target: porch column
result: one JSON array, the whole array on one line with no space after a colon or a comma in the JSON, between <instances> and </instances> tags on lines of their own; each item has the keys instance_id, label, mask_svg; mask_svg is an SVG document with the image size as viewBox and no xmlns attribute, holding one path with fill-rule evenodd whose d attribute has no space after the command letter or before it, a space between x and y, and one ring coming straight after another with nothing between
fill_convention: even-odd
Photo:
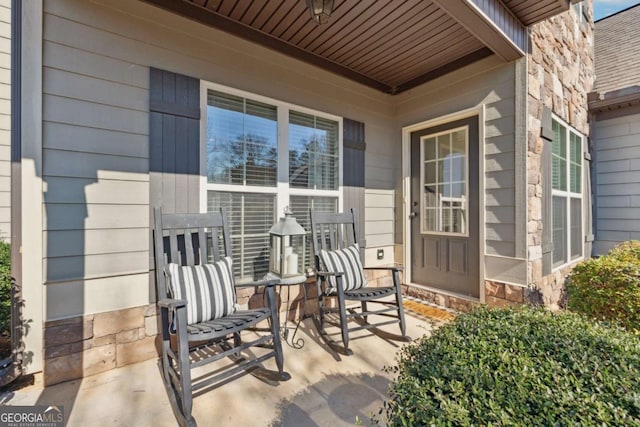
<instances>
[{"instance_id":1,"label":"porch column","mask_svg":"<svg viewBox=\"0 0 640 427\"><path fill-rule=\"evenodd\" d=\"M28 321L28 329L23 329L24 353L24 364L25 374L41 371L43 367L43 351L44 299L46 295L43 283L43 194L42 171L42 122L43 118L42 85L42 71L43 3L39 1L25 1L15 0L12 5L21 7L21 33L13 35L21 38L21 79L24 83L21 87L20 95L21 109L20 137L12 149L21 151L15 152L12 183L12 206L14 206L12 222L16 223L11 243L20 245L18 259L12 261L13 274L22 290L24 305L22 313L23 328Z\"/></svg>"}]
</instances>

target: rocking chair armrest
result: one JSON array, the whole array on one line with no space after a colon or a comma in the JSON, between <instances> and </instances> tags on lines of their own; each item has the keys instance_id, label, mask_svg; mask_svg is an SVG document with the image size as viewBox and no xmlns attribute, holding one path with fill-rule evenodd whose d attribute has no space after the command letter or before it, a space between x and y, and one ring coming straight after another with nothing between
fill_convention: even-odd
<instances>
[{"instance_id":1,"label":"rocking chair armrest","mask_svg":"<svg viewBox=\"0 0 640 427\"><path fill-rule=\"evenodd\" d=\"M387 270L397 272L405 271L403 266L381 266L379 267L364 267L363 270Z\"/></svg>"},{"instance_id":2,"label":"rocking chair armrest","mask_svg":"<svg viewBox=\"0 0 640 427\"><path fill-rule=\"evenodd\" d=\"M270 287L274 286L279 283L277 279L263 279L265 280L260 280L252 282L247 283L235 284L236 289L237 288L256 287L261 286Z\"/></svg>"},{"instance_id":3,"label":"rocking chair armrest","mask_svg":"<svg viewBox=\"0 0 640 427\"><path fill-rule=\"evenodd\" d=\"M162 308L175 309L186 307L187 301L183 299L170 299L166 298L168 299L162 299L157 302L158 306Z\"/></svg>"}]
</instances>

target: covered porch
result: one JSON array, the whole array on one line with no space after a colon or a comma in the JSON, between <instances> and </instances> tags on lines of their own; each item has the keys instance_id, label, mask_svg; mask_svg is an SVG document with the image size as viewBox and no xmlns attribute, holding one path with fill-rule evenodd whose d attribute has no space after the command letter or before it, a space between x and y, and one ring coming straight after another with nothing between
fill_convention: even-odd
<instances>
[{"instance_id":1,"label":"covered porch","mask_svg":"<svg viewBox=\"0 0 640 427\"><path fill-rule=\"evenodd\" d=\"M377 414L387 396L387 388L394 375L382 369L394 365L396 354L403 344L373 336L368 332L355 335L352 344L354 356L343 356L332 352L319 338L313 324L309 318L302 325L297 337L304 340L304 348L298 349L284 344L286 367L293 378L276 386L247 375L195 396L193 414L200 425L239 427L246 426L283 426L298 427L327 426L368 425L370 416ZM126 366L82 379L43 388L41 375L33 385L0 394L0 405L62 405L68 426L112 425L117 426L175 426L176 422L163 385L157 359ZM449 312L412 303L413 310L406 310L408 332L414 338L430 334L433 328L453 315ZM265 368L273 369L271 361L265 364Z\"/></svg>"},{"instance_id":2,"label":"covered porch","mask_svg":"<svg viewBox=\"0 0 640 427\"><path fill-rule=\"evenodd\" d=\"M466 247L465 259L478 259L478 268L470 275L470 293L446 290L440 300L459 308L484 300L485 279L526 286L526 217L525 166L515 159L526 157L526 69L519 60L527 53L527 26L568 9L569 1L379 1L374 3L336 0L329 24L318 26L310 20L304 1L285 0L280 2L202 1L55 0L24 7L31 37L24 38L23 81L34 82L23 90L22 178L15 205L28 213L17 226L23 247L17 275L26 302L23 316L36 324L24 338L28 372L41 372L58 382L105 372L155 356L157 331L150 212L156 205L173 212L201 212L233 204L235 194L261 195L251 200L267 230L288 204L306 213L311 204L323 199L335 211L358 207L363 233L363 258L366 266L401 264L407 266L404 282L411 287L429 288L425 278L412 272L410 160L413 156L406 139L414 132L473 117L478 126L475 140L465 145L477 150L475 185L466 194L478 194L477 212L467 218L478 226L476 240ZM252 169L269 178L269 185L237 185L232 181L237 169L226 168L231 181L222 183L208 169L206 109L239 99L245 105L268 106L277 133L274 177L265 165ZM333 158L326 188L316 182L300 188L290 173L290 123L316 129L323 123L335 130L335 151L326 155ZM245 245L237 252L254 256L242 262L241 275L256 275L262 246L249 247L244 229L236 234ZM385 351L353 349L364 357L384 357L372 364L376 370L393 359L395 346ZM287 370L306 378L288 364L312 362L295 353L287 355ZM340 365L350 366L364 361L344 358ZM205 419L208 410L196 407L196 418ZM141 372L153 372L148 361Z\"/></svg>"}]
</instances>

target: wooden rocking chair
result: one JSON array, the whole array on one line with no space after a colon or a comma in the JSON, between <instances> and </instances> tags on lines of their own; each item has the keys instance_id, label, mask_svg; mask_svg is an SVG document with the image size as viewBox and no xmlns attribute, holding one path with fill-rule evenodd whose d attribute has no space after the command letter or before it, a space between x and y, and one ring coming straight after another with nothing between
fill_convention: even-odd
<instances>
[{"instance_id":1,"label":"wooden rocking chair","mask_svg":"<svg viewBox=\"0 0 640 427\"><path fill-rule=\"evenodd\" d=\"M313 250L315 255L315 265L317 272L318 302L318 315L317 324L322 334L336 350L348 355L353 354L349 347L349 333L364 329L373 329L377 333L382 332L374 328L385 325L399 323L401 335L392 338L404 341L412 340L406 334L406 326L403 308L399 274L401 267L375 267L363 268L357 240L358 230L355 208L348 213L328 213L310 212ZM324 307L325 297L337 297L337 310L339 314L339 326L341 330L343 349L338 348L328 337L324 329L325 315L330 310ZM394 286L382 287L368 287L364 275L364 270L389 270L392 274ZM368 323L369 318L373 315L393 318L393 320L387 320L376 323ZM347 301L359 301L362 310L358 311L355 307L347 308ZM371 311L369 310L368 303L376 303L384 307ZM348 323L351 319L356 320L358 325L350 328ZM393 300L386 298L393 295Z\"/></svg>"},{"instance_id":2,"label":"wooden rocking chair","mask_svg":"<svg viewBox=\"0 0 640 427\"><path fill-rule=\"evenodd\" d=\"M224 380L248 372L256 373L259 364L274 356L278 372L259 370L277 381L287 380L291 377L283 369L283 358L273 281L265 281L246 284L234 284L228 221L224 209L220 213L200 214L164 214L156 207L154 233L157 293L161 322L162 347L161 364L163 379L173 408L180 425L196 426L192 413L192 392L220 383ZM235 288L265 286L268 307L248 310L237 310ZM226 370L192 379L190 370L227 357L236 362ZM240 333L267 319L271 333L260 335L249 342L243 342ZM271 343L273 348L252 359L246 359L239 353L254 346L264 346Z\"/></svg>"}]
</instances>

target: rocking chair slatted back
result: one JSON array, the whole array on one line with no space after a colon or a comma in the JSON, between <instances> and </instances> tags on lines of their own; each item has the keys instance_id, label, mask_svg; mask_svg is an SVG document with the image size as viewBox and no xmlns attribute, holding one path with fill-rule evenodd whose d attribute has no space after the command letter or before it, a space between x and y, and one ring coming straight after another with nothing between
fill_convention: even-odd
<instances>
[{"instance_id":1,"label":"rocking chair slatted back","mask_svg":"<svg viewBox=\"0 0 640 427\"><path fill-rule=\"evenodd\" d=\"M231 241L228 235L227 216L225 209L218 213L202 214L190 214L162 215L157 207L155 214L156 227L154 232L155 248L165 248L163 253L156 253L156 277L158 284L158 298L162 299L167 297L166 279L163 270L169 263L176 263L182 266L201 265L218 261L222 257L231 255Z\"/></svg>"},{"instance_id":2,"label":"rocking chair slatted back","mask_svg":"<svg viewBox=\"0 0 640 427\"><path fill-rule=\"evenodd\" d=\"M335 214L336 213L324 213L311 211L312 237L313 252L317 255L321 249L328 250L342 249L357 243L358 229L358 224L352 212Z\"/></svg>"}]
</instances>

